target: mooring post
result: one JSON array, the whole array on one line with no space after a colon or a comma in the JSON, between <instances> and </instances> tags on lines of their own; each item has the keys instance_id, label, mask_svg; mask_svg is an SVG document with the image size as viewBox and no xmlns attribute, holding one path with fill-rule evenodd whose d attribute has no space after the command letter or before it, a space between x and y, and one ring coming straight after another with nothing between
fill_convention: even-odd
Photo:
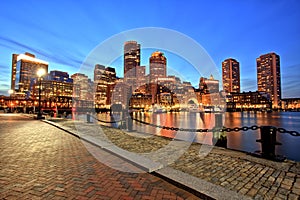
<instances>
[{"instance_id":1,"label":"mooring post","mask_svg":"<svg viewBox=\"0 0 300 200\"><path fill-rule=\"evenodd\" d=\"M214 145L218 146L222 147L227 148L227 137L225 132L224 132L217 131L213 132L213 144L216 144ZM221 129L223 126L223 115L220 113L216 113L215 116L215 127L213 128L217 129Z\"/></svg>"},{"instance_id":2,"label":"mooring post","mask_svg":"<svg viewBox=\"0 0 300 200\"><path fill-rule=\"evenodd\" d=\"M261 144L261 155L263 158L272 159L272 160L276 159L275 150L275 145L281 145L281 143L277 142L276 139L276 133L277 131L275 127L269 126L262 126L261 129L260 136L261 134L261 139L255 141L262 143Z\"/></svg>"},{"instance_id":3,"label":"mooring post","mask_svg":"<svg viewBox=\"0 0 300 200\"><path fill-rule=\"evenodd\" d=\"M87 123L91 123L91 117L89 113L87 113Z\"/></svg>"},{"instance_id":4,"label":"mooring post","mask_svg":"<svg viewBox=\"0 0 300 200\"><path fill-rule=\"evenodd\" d=\"M127 116L126 120L127 128L128 131L132 131L133 130L133 126L132 117L133 113L131 111Z\"/></svg>"},{"instance_id":5,"label":"mooring post","mask_svg":"<svg viewBox=\"0 0 300 200\"><path fill-rule=\"evenodd\" d=\"M125 114L126 116L126 113L124 109L122 109L121 114L122 115L121 118L122 119L121 122L121 129L126 129L127 120Z\"/></svg>"}]
</instances>

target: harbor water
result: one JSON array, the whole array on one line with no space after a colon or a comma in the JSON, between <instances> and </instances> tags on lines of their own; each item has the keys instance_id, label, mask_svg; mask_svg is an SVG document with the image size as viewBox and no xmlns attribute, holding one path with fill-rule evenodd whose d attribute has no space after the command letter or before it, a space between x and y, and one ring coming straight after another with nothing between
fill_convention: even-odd
<instances>
[{"instance_id":1,"label":"harbor water","mask_svg":"<svg viewBox=\"0 0 300 200\"><path fill-rule=\"evenodd\" d=\"M254 125L261 126L273 126L279 128L283 128L289 131L295 131L300 132L300 112L274 112L270 113L264 112L227 112L222 114L223 116L223 126L230 128L247 126L250 127ZM213 128L215 125L215 113L192 113L186 112L164 113L133 112L133 117L142 121L162 126L192 129L198 129ZM147 133L169 137L194 142L208 144L212 145L212 133L181 131L175 131L158 128L139 123L133 120L133 129L142 133ZM234 131L227 133L227 146L228 148L252 153L261 149L261 144L255 141L260 138L260 129L256 130L251 130L234 132ZM277 141L283 145L276 145L276 154L284 156L291 160L300 161L300 154L299 150L300 142L300 137L296 137L286 133L281 133L277 132ZM97 118L106 121L114 120L116 121L120 119L120 115L114 114L112 118L108 113L100 113ZM111 125L116 127L120 125L119 122Z\"/></svg>"}]
</instances>

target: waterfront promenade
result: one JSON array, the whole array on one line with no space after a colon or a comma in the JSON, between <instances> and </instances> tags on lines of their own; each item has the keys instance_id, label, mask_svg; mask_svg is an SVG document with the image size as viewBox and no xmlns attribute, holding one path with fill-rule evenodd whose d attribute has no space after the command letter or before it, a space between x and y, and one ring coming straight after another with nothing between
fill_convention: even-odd
<instances>
[{"instance_id":1,"label":"waterfront promenade","mask_svg":"<svg viewBox=\"0 0 300 200\"><path fill-rule=\"evenodd\" d=\"M13 116L9 117L1 115L1 171L0 175L1 187L1 198L29 197L42 198L81 198L118 199L171 199L195 199L201 196L202 198L229 199L299 199L300 193L300 167L299 162L287 161L280 163L253 157L244 153L216 147L211 147L198 144L189 144L185 142L172 140L167 138L123 131L118 129L108 128L95 123L88 123L84 121L75 121L63 119L49 119L44 123L40 121L33 121L26 118ZM119 164L113 167L114 161ZM108 157L108 161L100 160ZM139 173L125 172L127 170ZM119 170L113 169L122 166Z\"/></svg>"},{"instance_id":2,"label":"waterfront promenade","mask_svg":"<svg viewBox=\"0 0 300 200\"><path fill-rule=\"evenodd\" d=\"M169 183L162 179L148 173L127 173L113 169L101 163L90 154L81 140L49 124L20 115L14 114L0 114L0 199L200 199L194 195ZM125 161L123 165L129 168L136 168ZM102 152L113 160L115 158L106 152Z\"/></svg>"}]
</instances>

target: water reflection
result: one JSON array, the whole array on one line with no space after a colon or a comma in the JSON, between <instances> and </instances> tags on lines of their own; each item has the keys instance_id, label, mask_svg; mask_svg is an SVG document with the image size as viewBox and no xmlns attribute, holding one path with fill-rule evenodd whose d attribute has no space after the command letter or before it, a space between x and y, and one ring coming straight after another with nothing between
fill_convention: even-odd
<instances>
[{"instance_id":1,"label":"water reflection","mask_svg":"<svg viewBox=\"0 0 300 200\"><path fill-rule=\"evenodd\" d=\"M300 131L300 113L292 112L275 112L271 113L253 112L236 112L232 113L223 113L223 122L224 126L232 128L235 127L251 126L255 125L262 126L270 126L281 127L290 130ZM190 113L186 112L174 113L162 113L158 114L154 113L138 113L133 113L133 117L143 121L158 125L172 127L195 129L213 128L215 124L215 113ZM212 144L212 133L197 133L190 131L182 132L184 131L174 131L157 128L138 123L134 121L133 125L133 129L142 132L173 138L207 144ZM260 138L260 130L247 130L249 131L231 132L227 133L228 142L227 144L228 148L249 152L253 152L260 149L260 144L255 141ZM300 137L295 137L287 134L277 133L277 141L283 144L280 146L276 146L276 153L287 157L294 160L300 161L300 155L297 151L297 148L300 143ZM121 116L115 114L113 117L106 113L98 114L98 118L105 121L117 121L121 119ZM117 127L121 124L115 122L112 126Z\"/></svg>"}]
</instances>

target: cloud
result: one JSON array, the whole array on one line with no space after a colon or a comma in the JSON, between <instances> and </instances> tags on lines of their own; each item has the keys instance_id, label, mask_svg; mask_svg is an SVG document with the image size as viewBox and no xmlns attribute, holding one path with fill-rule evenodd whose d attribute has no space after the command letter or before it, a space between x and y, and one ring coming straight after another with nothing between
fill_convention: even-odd
<instances>
[{"instance_id":1,"label":"cloud","mask_svg":"<svg viewBox=\"0 0 300 200\"><path fill-rule=\"evenodd\" d=\"M283 68L282 67L281 76L282 95L283 98L300 98L300 89L299 85L300 81L299 78L299 74L298 72L300 68L300 64L294 64L296 65L287 66Z\"/></svg>"},{"instance_id":2,"label":"cloud","mask_svg":"<svg viewBox=\"0 0 300 200\"><path fill-rule=\"evenodd\" d=\"M257 90L257 86L256 79L246 78L245 78L241 80L241 91L245 91L246 92L251 91L255 91Z\"/></svg>"},{"instance_id":3,"label":"cloud","mask_svg":"<svg viewBox=\"0 0 300 200\"><path fill-rule=\"evenodd\" d=\"M35 48L32 47L28 45L14 40L7 37L0 36L0 45L15 50L17 49L21 51L24 50L31 53L41 56L44 59L49 62L53 62L59 64L78 67L81 65L82 61L69 53L65 52L64 52L63 56L62 54L57 54L49 53L49 51L45 51L41 49Z\"/></svg>"}]
</instances>

